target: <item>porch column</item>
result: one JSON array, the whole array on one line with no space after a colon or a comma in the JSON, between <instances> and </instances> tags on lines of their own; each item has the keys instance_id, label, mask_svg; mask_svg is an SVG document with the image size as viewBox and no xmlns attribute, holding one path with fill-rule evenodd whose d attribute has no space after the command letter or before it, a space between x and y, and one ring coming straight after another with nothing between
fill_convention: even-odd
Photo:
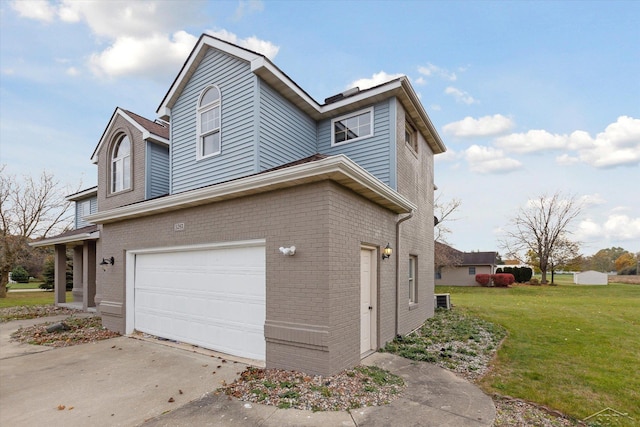
<instances>
[{"instance_id":1,"label":"porch column","mask_svg":"<svg viewBox=\"0 0 640 427\"><path fill-rule=\"evenodd\" d=\"M95 307L96 279L96 241L85 241L82 248L83 250L83 301L83 310L87 310L88 307Z\"/></svg>"},{"instance_id":2,"label":"porch column","mask_svg":"<svg viewBox=\"0 0 640 427\"><path fill-rule=\"evenodd\" d=\"M83 271L84 267L83 258L83 246L79 245L75 245L73 249L74 250L73 259L73 301L76 302L83 301L83 278L84 274Z\"/></svg>"},{"instance_id":3,"label":"porch column","mask_svg":"<svg viewBox=\"0 0 640 427\"><path fill-rule=\"evenodd\" d=\"M58 244L54 246L54 282L55 304L66 303L66 245L62 244Z\"/></svg>"}]
</instances>

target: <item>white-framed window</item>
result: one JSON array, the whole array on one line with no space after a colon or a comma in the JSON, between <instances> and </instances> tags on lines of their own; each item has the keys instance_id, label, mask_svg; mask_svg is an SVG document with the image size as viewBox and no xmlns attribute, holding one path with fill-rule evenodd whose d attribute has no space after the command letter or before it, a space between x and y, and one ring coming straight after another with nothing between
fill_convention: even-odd
<instances>
[{"instance_id":1,"label":"white-framed window","mask_svg":"<svg viewBox=\"0 0 640 427\"><path fill-rule=\"evenodd\" d=\"M474 265L473 267L469 267L468 269L469 275L475 275L476 273L476 268Z\"/></svg>"},{"instance_id":2,"label":"white-framed window","mask_svg":"<svg viewBox=\"0 0 640 427\"><path fill-rule=\"evenodd\" d=\"M409 273L408 277L409 291L409 303L413 304L417 302L417 278L416 274L417 270L417 256L411 255L409 257Z\"/></svg>"},{"instance_id":3,"label":"white-framed window","mask_svg":"<svg viewBox=\"0 0 640 427\"><path fill-rule=\"evenodd\" d=\"M406 123L405 121L405 142L413 151L417 153L418 152L417 133L416 129L407 121Z\"/></svg>"},{"instance_id":4,"label":"white-framed window","mask_svg":"<svg viewBox=\"0 0 640 427\"><path fill-rule=\"evenodd\" d=\"M111 185L111 192L114 193L122 191L130 188L131 184L131 144L127 135L122 135L112 151L111 167L112 174Z\"/></svg>"},{"instance_id":5,"label":"white-framed window","mask_svg":"<svg viewBox=\"0 0 640 427\"><path fill-rule=\"evenodd\" d=\"M80 209L80 218L83 219L91 213L91 204L90 200L86 200L86 201L81 202Z\"/></svg>"},{"instance_id":6,"label":"white-framed window","mask_svg":"<svg viewBox=\"0 0 640 427\"><path fill-rule=\"evenodd\" d=\"M332 119L331 124L332 134L332 146L355 141L373 136L373 106L367 109L345 115Z\"/></svg>"},{"instance_id":7,"label":"white-framed window","mask_svg":"<svg viewBox=\"0 0 640 427\"><path fill-rule=\"evenodd\" d=\"M202 91L199 98L197 108L197 131L198 135L197 150L197 159L201 159L221 153L221 93L217 86L209 86Z\"/></svg>"}]
</instances>

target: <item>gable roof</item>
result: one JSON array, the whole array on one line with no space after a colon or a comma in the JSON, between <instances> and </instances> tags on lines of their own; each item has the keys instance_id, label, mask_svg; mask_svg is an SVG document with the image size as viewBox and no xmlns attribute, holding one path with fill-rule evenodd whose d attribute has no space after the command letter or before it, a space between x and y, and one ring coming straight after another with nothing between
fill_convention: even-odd
<instances>
[{"instance_id":1,"label":"gable roof","mask_svg":"<svg viewBox=\"0 0 640 427\"><path fill-rule=\"evenodd\" d=\"M446 251L461 261L458 265L462 266L483 265L496 265L497 252L462 252L448 245L435 241L436 250L442 251Z\"/></svg>"},{"instance_id":2,"label":"gable roof","mask_svg":"<svg viewBox=\"0 0 640 427\"><path fill-rule=\"evenodd\" d=\"M157 110L160 118L167 121L170 117L172 108L208 50L213 49L219 50L248 62L252 72L258 76L284 97L315 120L326 119L364 107L393 96L397 97L418 129L423 135L434 153L443 153L446 148L406 76L401 77L365 90L349 91L349 96L327 98L326 104L320 104L263 55L206 34L202 34L162 101Z\"/></svg>"},{"instance_id":3,"label":"gable roof","mask_svg":"<svg viewBox=\"0 0 640 427\"><path fill-rule=\"evenodd\" d=\"M107 142L107 136L114 125L117 117L121 117L128 121L131 125L141 132L143 140L152 140L168 146L170 142L169 139L169 127L145 118L130 111L116 107L93 153L92 152L91 160L94 164L97 163L97 154L102 146Z\"/></svg>"}]
</instances>

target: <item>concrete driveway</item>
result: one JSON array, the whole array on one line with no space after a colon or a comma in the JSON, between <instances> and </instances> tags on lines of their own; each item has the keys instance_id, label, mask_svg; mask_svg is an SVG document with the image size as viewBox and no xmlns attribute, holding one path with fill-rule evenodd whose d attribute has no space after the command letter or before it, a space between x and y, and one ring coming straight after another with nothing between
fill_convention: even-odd
<instances>
[{"instance_id":1,"label":"concrete driveway","mask_svg":"<svg viewBox=\"0 0 640 427\"><path fill-rule=\"evenodd\" d=\"M46 319L0 323L0 426L34 426L38 425L65 426L132 426L139 425L152 418L174 410L189 402L200 398L219 387L223 381L231 382L248 366L213 353L195 349L190 346L169 346L162 343L126 337L120 337L94 343L54 349L49 347L22 345L9 342L9 335L19 327L50 320Z\"/></svg>"}]
</instances>

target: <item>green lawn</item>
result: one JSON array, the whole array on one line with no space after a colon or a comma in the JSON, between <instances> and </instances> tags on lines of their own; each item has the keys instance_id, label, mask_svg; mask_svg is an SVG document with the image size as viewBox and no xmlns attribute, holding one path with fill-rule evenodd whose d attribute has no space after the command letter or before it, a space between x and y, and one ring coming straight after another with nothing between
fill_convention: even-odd
<instances>
[{"instance_id":1,"label":"green lawn","mask_svg":"<svg viewBox=\"0 0 640 427\"><path fill-rule=\"evenodd\" d=\"M452 287L436 287L436 293L450 293L452 304L466 312L504 326L510 334L498 353L491 372L481 380L480 385L488 392L520 398L548 406L580 419L606 408L629 414L635 421L624 418L616 419L614 425L628 426L640 424L640 317L640 285L611 284L607 286L571 286L572 277L556 276L557 286L518 286L510 288Z\"/></svg>"},{"instance_id":2,"label":"green lawn","mask_svg":"<svg viewBox=\"0 0 640 427\"><path fill-rule=\"evenodd\" d=\"M25 283L13 283L8 285L8 288L13 289L38 289L40 285L44 282L40 281L31 281L33 282Z\"/></svg>"},{"instance_id":3,"label":"green lawn","mask_svg":"<svg viewBox=\"0 0 640 427\"><path fill-rule=\"evenodd\" d=\"M44 291L40 292L8 292L6 298L0 298L0 308L18 306L43 305L52 304L54 303L54 292L50 291ZM73 300L72 292L66 292L66 298L67 302L72 302Z\"/></svg>"}]
</instances>

